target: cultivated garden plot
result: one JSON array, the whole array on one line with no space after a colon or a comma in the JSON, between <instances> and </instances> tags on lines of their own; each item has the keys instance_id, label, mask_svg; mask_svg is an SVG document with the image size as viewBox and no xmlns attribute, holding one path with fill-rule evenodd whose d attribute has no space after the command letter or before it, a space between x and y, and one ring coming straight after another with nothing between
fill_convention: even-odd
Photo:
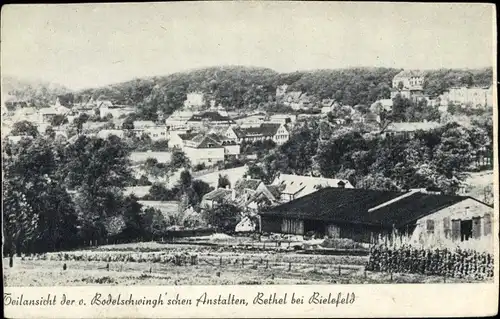
<instances>
[{"instance_id":1,"label":"cultivated garden plot","mask_svg":"<svg viewBox=\"0 0 500 319\"><path fill-rule=\"evenodd\" d=\"M9 286L94 285L239 285L262 284L327 284L396 283L426 283L465 282L465 279L416 274L368 271L365 267L369 261L368 256L328 255L306 255L293 252L266 252L242 251L232 252L227 249L217 249L201 246L152 243L139 243L135 244L111 245L85 250L53 253L15 258L13 267L4 269L5 284ZM4 266L10 262L5 257Z\"/></svg>"}]
</instances>

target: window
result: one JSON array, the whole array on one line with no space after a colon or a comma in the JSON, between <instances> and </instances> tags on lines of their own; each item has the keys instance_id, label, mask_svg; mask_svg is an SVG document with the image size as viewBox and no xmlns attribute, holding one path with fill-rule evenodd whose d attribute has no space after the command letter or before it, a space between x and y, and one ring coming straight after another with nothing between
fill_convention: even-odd
<instances>
[{"instance_id":1,"label":"window","mask_svg":"<svg viewBox=\"0 0 500 319\"><path fill-rule=\"evenodd\" d=\"M443 220L443 229L445 237L446 238L450 238L451 236L451 226L450 219L449 217L445 217Z\"/></svg>"},{"instance_id":2,"label":"window","mask_svg":"<svg viewBox=\"0 0 500 319\"><path fill-rule=\"evenodd\" d=\"M491 234L491 215L489 214L485 214L483 217L483 233L485 236Z\"/></svg>"},{"instance_id":3,"label":"window","mask_svg":"<svg viewBox=\"0 0 500 319\"><path fill-rule=\"evenodd\" d=\"M434 233L435 224L434 221L435 220L429 219L426 222L426 229L428 233Z\"/></svg>"}]
</instances>

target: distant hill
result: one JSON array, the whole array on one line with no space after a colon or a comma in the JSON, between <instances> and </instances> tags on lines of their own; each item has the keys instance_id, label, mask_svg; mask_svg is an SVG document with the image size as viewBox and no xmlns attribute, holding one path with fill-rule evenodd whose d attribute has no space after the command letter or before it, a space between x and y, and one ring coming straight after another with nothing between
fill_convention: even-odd
<instances>
[{"instance_id":1,"label":"distant hill","mask_svg":"<svg viewBox=\"0 0 500 319\"><path fill-rule=\"evenodd\" d=\"M381 98L389 98L393 77L403 69L391 68L349 68L345 69L301 71L290 73L280 73L268 68L236 66L225 66L196 69L163 76L142 78L103 87L83 90L73 93L61 86L36 84L27 85L7 79L5 92L19 98L36 99L43 104L59 95L61 103L69 106L75 102L85 101L92 97L96 99L108 99L117 104L123 104L137 107L140 118L153 119L158 111L167 116L181 107L188 93L197 91L205 94L207 107L211 99L231 110L244 110L266 109L276 106L276 88L284 84L288 84L288 91L300 91L313 97L313 104L325 98L332 98L345 105L370 104ZM471 86L487 86L492 84L492 68L474 70L445 69L425 71L426 77L424 88L425 93L433 97L437 96L452 86L464 85Z\"/></svg>"},{"instance_id":2,"label":"distant hill","mask_svg":"<svg viewBox=\"0 0 500 319\"><path fill-rule=\"evenodd\" d=\"M12 76L2 76L2 103L6 103L6 106L21 105L15 102L27 102L22 104L24 105L36 107L45 107L53 104L58 96L69 93L71 91L62 85L42 81L28 80L20 79Z\"/></svg>"}]
</instances>

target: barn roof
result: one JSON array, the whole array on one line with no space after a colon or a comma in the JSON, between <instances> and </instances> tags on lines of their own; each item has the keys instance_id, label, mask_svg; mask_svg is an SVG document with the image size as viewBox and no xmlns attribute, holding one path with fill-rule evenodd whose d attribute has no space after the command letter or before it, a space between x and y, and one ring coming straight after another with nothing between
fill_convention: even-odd
<instances>
[{"instance_id":1,"label":"barn roof","mask_svg":"<svg viewBox=\"0 0 500 319\"><path fill-rule=\"evenodd\" d=\"M251 127L237 127L233 128L234 133L240 138L252 136L266 136L271 137L275 135L280 127L281 127L281 124L277 123L263 123L259 125L261 126Z\"/></svg>"},{"instance_id":2,"label":"barn roof","mask_svg":"<svg viewBox=\"0 0 500 319\"><path fill-rule=\"evenodd\" d=\"M433 213L438 210L453 205L469 197L429 194L417 192L396 192L360 189L325 188L318 191L263 212L262 215L304 219L320 220L333 222L357 224L374 225L385 227L400 227L411 223L420 218Z\"/></svg>"},{"instance_id":3,"label":"barn roof","mask_svg":"<svg viewBox=\"0 0 500 319\"><path fill-rule=\"evenodd\" d=\"M192 116L189 120L189 122L200 122L204 120L212 121L217 122L232 122L232 121L229 117L222 115L218 112L210 111L208 111L201 114L197 114Z\"/></svg>"}]
</instances>

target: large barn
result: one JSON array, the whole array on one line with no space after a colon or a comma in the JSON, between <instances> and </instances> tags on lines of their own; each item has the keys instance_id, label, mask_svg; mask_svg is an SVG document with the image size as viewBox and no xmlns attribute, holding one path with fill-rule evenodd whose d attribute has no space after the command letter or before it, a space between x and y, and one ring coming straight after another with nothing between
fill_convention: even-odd
<instances>
[{"instance_id":1,"label":"large barn","mask_svg":"<svg viewBox=\"0 0 500 319\"><path fill-rule=\"evenodd\" d=\"M261 213L261 231L303 235L310 231L335 238L350 238L359 242L370 242L374 236L390 233L395 229L403 234L423 236L443 236L452 240L463 241L472 238L478 239L491 234L492 207L471 197L431 194L420 191L396 192L358 189L325 188L316 192L270 209Z\"/></svg>"}]
</instances>

